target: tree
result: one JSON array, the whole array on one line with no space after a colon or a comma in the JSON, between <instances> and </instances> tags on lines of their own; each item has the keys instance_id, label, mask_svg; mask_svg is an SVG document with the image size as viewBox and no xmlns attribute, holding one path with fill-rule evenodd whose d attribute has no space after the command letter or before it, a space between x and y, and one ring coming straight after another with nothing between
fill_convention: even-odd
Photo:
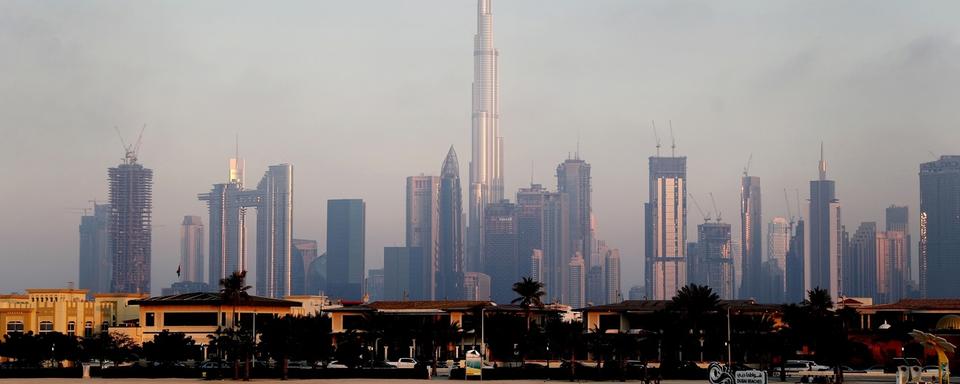
<instances>
[{"instance_id":1,"label":"tree","mask_svg":"<svg viewBox=\"0 0 960 384\"><path fill-rule=\"evenodd\" d=\"M665 327L664 344L665 349L668 344L676 344L680 352L685 351L692 353L701 348L699 344L699 339L719 340L723 339L720 324L726 323L718 318L721 311L719 296L709 287L693 284L681 288L667 306L665 322L661 325ZM673 354L668 354L666 359L671 359Z\"/></svg>"},{"instance_id":2,"label":"tree","mask_svg":"<svg viewBox=\"0 0 960 384\"><path fill-rule=\"evenodd\" d=\"M144 353L148 360L161 363L164 366L168 366L177 361L187 360L193 358L196 353L195 341L191 338L187 337L184 333L176 332L172 333L167 330L163 330L162 332L154 336L154 339L143 344Z\"/></svg>"},{"instance_id":3,"label":"tree","mask_svg":"<svg viewBox=\"0 0 960 384\"><path fill-rule=\"evenodd\" d=\"M233 336L239 338L237 310L240 302L249 298L248 290L253 287L246 285L245 281L246 271L234 271L231 275L220 279L220 285L221 287L220 294L222 302L229 302L233 304L233 309L231 319L231 325L234 329ZM239 378L239 372L240 358L239 354L234 353L234 367L235 379ZM236 348L243 346L239 339L232 345ZM248 361L246 373L249 379L249 363Z\"/></svg>"},{"instance_id":4,"label":"tree","mask_svg":"<svg viewBox=\"0 0 960 384\"><path fill-rule=\"evenodd\" d=\"M118 333L102 332L91 337L85 338L81 341L81 346L82 352L86 357L99 362L102 368L104 361L111 361L116 365L134 358L138 350L136 343L131 337Z\"/></svg>"},{"instance_id":5,"label":"tree","mask_svg":"<svg viewBox=\"0 0 960 384\"><path fill-rule=\"evenodd\" d=\"M521 281L514 283L512 290L520 296L511 301L512 304L518 304L524 309L526 317L526 325L528 332L530 328L530 308L534 306L542 309L543 305L541 298L546 295L543 283L532 279L531 277L523 277Z\"/></svg>"}]
</instances>

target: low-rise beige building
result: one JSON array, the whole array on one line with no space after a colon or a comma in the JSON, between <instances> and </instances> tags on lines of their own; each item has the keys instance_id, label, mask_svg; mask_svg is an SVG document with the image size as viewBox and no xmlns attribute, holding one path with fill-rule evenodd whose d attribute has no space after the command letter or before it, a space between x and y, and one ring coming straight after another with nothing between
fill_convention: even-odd
<instances>
[{"instance_id":1,"label":"low-rise beige building","mask_svg":"<svg viewBox=\"0 0 960 384\"><path fill-rule=\"evenodd\" d=\"M96 294L92 301L87 298L88 289L27 289L25 294L0 295L0 322L4 327L5 333L22 333L31 332L35 333L58 332L69 335L82 336L92 336L110 328L122 325L125 321L136 318L139 314L139 308L130 302L147 296L138 294Z\"/></svg>"}]
</instances>

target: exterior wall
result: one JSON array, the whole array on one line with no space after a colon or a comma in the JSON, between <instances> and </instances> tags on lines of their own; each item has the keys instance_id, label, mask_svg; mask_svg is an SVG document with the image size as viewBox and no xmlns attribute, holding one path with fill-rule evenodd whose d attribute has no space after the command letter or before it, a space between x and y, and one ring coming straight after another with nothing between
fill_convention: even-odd
<instances>
[{"instance_id":1,"label":"exterior wall","mask_svg":"<svg viewBox=\"0 0 960 384\"><path fill-rule=\"evenodd\" d=\"M52 331L67 334L71 323L74 325L73 333L78 336L84 336L85 326L89 323L92 335L99 334L104 329L104 323L108 327L120 325L125 321L137 318L137 306L127 304L131 300L142 298L144 296L133 294L107 294L99 295L92 301L86 299L87 290L79 289L28 289L26 295L0 295L0 333L5 333L9 322L23 322L23 332L41 333L40 324L44 322L52 323Z\"/></svg>"}]
</instances>

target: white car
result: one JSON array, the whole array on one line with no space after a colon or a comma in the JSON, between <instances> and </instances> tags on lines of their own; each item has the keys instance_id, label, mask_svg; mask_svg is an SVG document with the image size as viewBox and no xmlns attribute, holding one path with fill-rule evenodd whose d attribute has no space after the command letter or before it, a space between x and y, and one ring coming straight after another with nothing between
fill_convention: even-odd
<instances>
[{"instance_id":1,"label":"white car","mask_svg":"<svg viewBox=\"0 0 960 384\"><path fill-rule=\"evenodd\" d=\"M388 362L386 363L394 366L398 368L415 368L418 363L415 359L411 358L401 358L394 362Z\"/></svg>"},{"instance_id":2,"label":"white car","mask_svg":"<svg viewBox=\"0 0 960 384\"><path fill-rule=\"evenodd\" d=\"M349 368L344 364L343 364L338 361L334 360L335 361L330 361L326 366L325 368L332 369L344 369Z\"/></svg>"}]
</instances>

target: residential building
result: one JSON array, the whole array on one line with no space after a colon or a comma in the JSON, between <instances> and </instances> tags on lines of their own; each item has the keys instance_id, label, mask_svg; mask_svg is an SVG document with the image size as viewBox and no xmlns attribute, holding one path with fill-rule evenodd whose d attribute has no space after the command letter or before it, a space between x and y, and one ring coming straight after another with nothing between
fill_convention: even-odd
<instances>
[{"instance_id":1,"label":"residential building","mask_svg":"<svg viewBox=\"0 0 960 384\"><path fill-rule=\"evenodd\" d=\"M108 204L94 204L94 210L93 215L86 215L82 216L79 228L80 241L79 248L79 288L87 290L89 294L110 292L111 288L112 256L109 229L111 211Z\"/></svg>"},{"instance_id":2,"label":"residential building","mask_svg":"<svg viewBox=\"0 0 960 384\"><path fill-rule=\"evenodd\" d=\"M805 268L805 222L801 217L796 223L792 230L789 247L786 260L785 283L786 281L785 301L789 303L800 303L806 298L805 281L806 277Z\"/></svg>"},{"instance_id":3,"label":"residential building","mask_svg":"<svg viewBox=\"0 0 960 384\"><path fill-rule=\"evenodd\" d=\"M58 332L69 336L90 337L137 318L137 307L131 301L145 297L145 294L129 293L100 293L92 295L94 299L89 299L89 292L85 289L59 288L55 289L27 289L25 294L15 294L0 295L0 325L7 334L31 332L35 334L42 334L50 332Z\"/></svg>"},{"instance_id":4,"label":"residential building","mask_svg":"<svg viewBox=\"0 0 960 384\"><path fill-rule=\"evenodd\" d=\"M431 300L435 299L437 291L438 260L440 244L440 178L435 176L419 176L406 177L406 247L418 247L422 249L421 270L416 274L421 277L415 282L423 286L416 290L421 293L420 299Z\"/></svg>"},{"instance_id":5,"label":"residential building","mask_svg":"<svg viewBox=\"0 0 960 384\"><path fill-rule=\"evenodd\" d=\"M483 263L486 273L491 279L491 296L494 301L508 302L514 298L512 288L513 284L519 280L519 262L517 252L516 210L516 205L505 200L498 203L487 205L487 210L485 214L484 235L484 259Z\"/></svg>"},{"instance_id":6,"label":"residential building","mask_svg":"<svg viewBox=\"0 0 960 384\"><path fill-rule=\"evenodd\" d=\"M204 226L200 216L184 216L180 233L181 242L180 253L180 265L178 270L180 274L180 281L191 282L205 282L204 265L204 254L205 250L204 233Z\"/></svg>"},{"instance_id":7,"label":"residential building","mask_svg":"<svg viewBox=\"0 0 960 384\"><path fill-rule=\"evenodd\" d=\"M293 211L293 167L289 164L272 165L258 184L257 225L257 277L255 287L258 295L273 298L280 298L291 295Z\"/></svg>"},{"instance_id":8,"label":"residential building","mask_svg":"<svg viewBox=\"0 0 960 384\"><path fill-rule=\"evenodd\" d=\"M877 222L862 222L850 240L849 252L845 255L843 268L844 276L843 295L849 297L869 297L876 298L877 293L878 261L878 241L880 234L877 230Z\"/></svg>"},{"instance_id":9,"label":"residential building","mask_svg":"<svg viewBox=\"0 0 960 384\"><path fill-rule=\"evenodd\" d=\"M786 258L789 248L791 233L791 226L787 219L783 217L775 217L768 223L767 240L767 255L766 260L776 265L775 269L781 273L781 279L779 289L772 286L767 287L775 291L779 291L781 296L786 292L786 282L784 274L786 270ZM768 299L766 302L775 302ZM775 270L768 267L770 271Z\"/></svg>"},{"instance_id":10,"label":"residential building","mask_svg":"<svg viewBox=\"0 0 960 384\"><path fill-rule=\"evenodd\" d=\"M711 287L716 294L723 300L731 300L734 296L733 257L731 250L731 224L716 222L708 222L698 225L698 240L696 244L697 262L697 274L702 284Z\"/></svg>"},{"instance_id":11,"label":"residential building","mask_svg":"<svg viewBox=\"0 0 960 384\"><path fill-rule=\"evenodd\" d=\"M367 284L366 291L369 296L369 301L374 301L385 300L385 270L382 268L378 269L369 269L367 276Z\"/></svg>"},{"instance_id":12,"label":"residential building","mask_svg":"<svg viewBox=\"0 0 960 384\"><path fill-rule=\"evenodd\" d=\"M619 249L610 249L605 253L604 270L604 275L606 299L604 304L610 304L619 302L623 300L623 296L621 290L621 272L620 253Z\"/></svg>"},{"instance_id":13,"label":"residential building","mask_svg":"<svg viewBox=\"0 0 960 384\"><path fill-rule=\"evenodd\" d=\"M365 269L365 202L360 199L336 199L328 200L327 211L327 276L326 293L332 299L357 300L361 299L363 295L363 285Z\"/></svg>"},{"instance_id":14,"label":"residential building","mask_svg":"<svg viewBox=\"0 0 960 384\"><path fill-rule=\"evenodd\" d=\"M532 254L530 258L530 268L529 266L530 273L526 276L528 276L535 281L543 283L544 279L544 272L543 251L539 249L533 249Z\"/></svg>"},{"instance_id":15,"label":"residential building","mask_svg":"<svg viewBox=\"0 0 960 384\"><path fill-rule=\"evenodd\" d=\"M386 300L430 300L423 284L425 270L422 268L426 252L420 247L384 247L384 282L383 295Z\"/></svg>"},{"instance_id":16,"label":"residential building","mask_svg":"<svg viewBox=\"0 0 960 384\"><path fill-rule=\"evenodd\" d=\"M569 296L567 304L575 308L583 308L586 304L586 272L585 262L581 254L578 251L570 260L568 264L567 275L567 280L568 286L567 291Z\"/></svg>"},{"instance_id":17,"label":"residential building","mask_svg":"<svg viewBox=\"0 0 960 384\"><path fill-rule=\"evenodd\" d=\"M807 290L819 287L827 290L832 297L839 297L841 289L841 263L842 235L840 219L840 206L835 194L835 181L826 179L826 163L823 157L823 151L821 145L821 159L819 165L819 178L810 182L810 194L809 219L810 223L809 244L809 272Z\"/></svg>"},{"instance_id":18,"label":"residential building","mask_svg":"<svg viewBox=\"0 0 960 384\"><path fill-rule=\"evenodd\" d=\"M466 272L464 276L464 296L466 300L484 300L489 301L491 296L491 278L487 274L476 272Z\"/></svg>"},{"instance_id":19,"label":"residential building","mask_svg":"<svg viewBox=\"0 0 960 384\"><path fill-rule=\"evenodd\" d=\"M687 192L686 157L662 157L658 155L649 158L649 201L644 205L645 217L645 241L646 245L645 272L646 287L649 298L660 300L670 299L679 288L687 284L686 267Z\"/></svg>"},{"instance_id":20,"label":"residential building","mask_svg":"<svg viewBox=\"0 0 960 384\"><path fill-rule=\"evenodd\" d=\"M885 222L887 231L899 231L903 233L906 245L906 272L908 286L913 283L913 268L912 243L909 220L909 208L905 206L890 205L885 211Z\"/></svg>"},{"instance_id":21,"label":"residential building","mask_svg":"<svg viewBox=\"0 0 960 384\"><path fill-rule=\"evenodd\" d=\"M152 229L151 223L152 213L152 171L137 162L136 150L128 150L123 163L108 170L110 209L110 220L109 229L112 257L111 292L124 293L149 293L151 289L150 279L151 273Z\"/></svg>"},{"instance_id":22,"label":"residential building","mask_svg":"<svg viewBox=\"0 0 960 384\"><path fill-rule=\"evenodd\" d=\"M763 259L762 236L761 195L760 178L755 176L749 176L745 173L741 180L741 238L742 276L742 281L740 298L758 298L763 296L762 284L763 278L761 271ZM732 296L727 298L732 299Z\"/></svg>"},{"instance_id":23,"label":"residential building","mask_svg":"<svg viewBox=\"0 0 960 384\"><path fill-rule=\"evenodd\" d=\"M437 284L438 289L437 298L448 300L457 300L462 298L465 266L464 251L464 226L461 187L459 173L459 164L456 152L452 145L442 165L440 180L440 189L439 246Z\"/></svg>"},{"instance_id":24,"label":"residential building","mask_svg":"<svg viewBox=\"0 0 960 384\"><path fill-rule=\"evenodd\" d=\"M893 303L906 298L908 277L907 266L907 246L906 239L902 231L881 231L876 233L876 271L874 275L876 282L876 292L873 299L878 303Z\"/></svg>"},{"instance_id":25,"label":"residential building","mask_svg":"<svg viewBox=\"0 0 960 384\"><path fill-rule=\"evenodd\" d=\"M297 239L292 239L291 274L291 289L292 295L315 295L319 292L312 292L308 290L309 283L309 274L310 266L318 256L319 249L317 240Z\"/></svg>"}]
</instances>

